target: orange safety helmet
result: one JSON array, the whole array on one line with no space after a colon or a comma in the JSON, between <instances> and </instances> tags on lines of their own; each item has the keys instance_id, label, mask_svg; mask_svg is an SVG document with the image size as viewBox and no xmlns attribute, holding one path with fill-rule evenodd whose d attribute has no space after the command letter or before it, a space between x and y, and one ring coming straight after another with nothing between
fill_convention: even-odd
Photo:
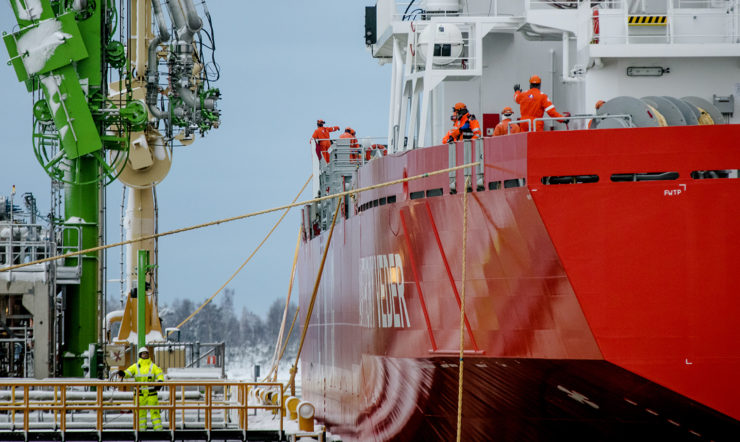
<instances>
[{"instance_id":1,"label":"orange safety helmet","mask_svg":"<svg viewBox=\"0 0 740 442\"><path fill-rule=\"evenodd\" d=\"M597 110L601 108L605 103L605 101L603 100L598 100L595 105L595 109Z\"/></svg>"},{"instance_id":2,"label":"orange safety helmet","mask_svg":"<svg viewBox=\"0 0 740 442\"><path fill-rule=\"evenodd\" d=\"M507 106L503 108L504 109L500 112L504 115L508 116L513 114L514 112L511 107Z\"/></svg>"},{"instance_id":3,"label":"orange safety helmet","mask_svg":"<svg viewBox=\"0 0 740 442\"><path fill-rule=\"evenodd\" d=\"M345 130L345 132L352 134L350 135L355 135L355 130L350 127L346 127Z\"/></svg>"},{"instance_id":4,"label":"orange safety helmet","mask_svg":"<svg viewBox=\"0 0 740 442\"><path fill-rule=\"evenodd\" d=\"M541 84L542 80L541 79L538 75L532 75L529 80L529 83L532 84Z\"/></svg>"},{"instance_id":5,"label":"orange safety helmet","mask_svg":"<svg viewBox=\"0 0 740 442\"><path fill-rule=\"evenodd\" d=\"M453 111L459 111L463 109L466 109L466 105L460 101L453 106Z\"/></svg>"},{"instance_id":6,"label":"orange safety helmet","mask_svg":"<svg viewBox=\"0 0 740 442\"><path fill-rule=\"evenodd\" d=\"M325 124L325 121L321 119L318 119L317 122L317 126L321 126L321 125Z\"/></svg>"}]
</instances>

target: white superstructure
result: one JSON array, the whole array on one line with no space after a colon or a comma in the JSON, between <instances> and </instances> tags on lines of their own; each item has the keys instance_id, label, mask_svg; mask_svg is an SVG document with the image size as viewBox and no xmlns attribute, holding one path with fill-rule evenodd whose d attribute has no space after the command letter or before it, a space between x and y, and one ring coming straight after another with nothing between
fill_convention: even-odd
<instances>
[{"instance_id":1,"label":"white superstructure","mask_svg":"<svg viewBox=\"0 0 740 442\"><path fill-rule=\"evenodd\" d=\"M449 120L450 110L454 103L463 101L484 125L484 114L498 114L504 106L518 107L513 99L513 84L518 83L526 90L529 77L535 73L542 78L542 89L561 112L567 111L574 115L594 113L595 102L621 96L647 97L652 96L697 96L713 104L731 124L736 122L734 95L740 92L740 0L518 0L412 1L379 0L374 10L375 26L369 25L371 54L382 62L392 62L392 75L388 138L392 152L438 144L451 125Z\"/></svg>"}]
</instances>

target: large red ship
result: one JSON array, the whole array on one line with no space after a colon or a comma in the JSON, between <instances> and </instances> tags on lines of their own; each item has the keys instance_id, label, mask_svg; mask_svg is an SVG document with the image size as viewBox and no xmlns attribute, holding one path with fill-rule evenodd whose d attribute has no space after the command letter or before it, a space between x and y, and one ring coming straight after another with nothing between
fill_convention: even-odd
<instances>
[{"instance_id":1,"label":"large red ship","mask_svg":"<svg viewBox=\"0 0 740 442\"><path fill-rule=\"evenodd\" d=\"M422 138L439 134L431 112L429 128L412 115L410 123L401 115L403 131L389 136L389 155L355 165L338 142L332 148L332 162L321 165L320 194L356 189L472 163L469 168L369 190L345 199L328 245L334 202L304 208L304 241L299 261L300 304L309 305L323 252L328 249L300 367L304 397L316 404L317 416L345 440L454 440L457 429L458 388L462 388L462 440L736 440L740 434L740 342L738 282L740 231L739 126L722 122L722 108L698 105L697 122L674 123L663 100L609 98L594 118L592 129L570 130L544 119L555 130L460 141L426 148ZM460 333L464 335L464 378L460 385ZM580 2L539 2L577 5L573 11L600 9ZM700 119L706 114L714 115L714 125ZM464 293L465 316L461 326L461 299ZM467 225L463 219L463 202L467 203ZM455 101L449 90L442 98Z\"/></svg>"}]
</instances>

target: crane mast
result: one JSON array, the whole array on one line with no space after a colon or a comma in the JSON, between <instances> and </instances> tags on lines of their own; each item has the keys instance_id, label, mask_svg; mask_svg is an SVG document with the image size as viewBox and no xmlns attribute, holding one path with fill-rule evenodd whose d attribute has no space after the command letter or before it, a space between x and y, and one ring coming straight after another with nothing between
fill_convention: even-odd
<instances>
[{"instance_id":1,"label":"crane mast","mask_svg":"<svg viewBox=\"0 0 740 442\"><path fill-rule=\"evenodd\" d=\"M211 20L204 0L197 9L192 0L166 1L166 13L159 0L131 0L123 3L110 0L8 0L20 29L3 37L16 76L34 96L34 154L57 186L63 186L64 214L53 222L64 229L62 250L95 248L104 242L102 205L106 186L117 180L130 190L124 230L129 241L156 233L156 187L170 171L174 146L189 144L219 124L219 90L209 86L217 77L217 64L205 62L204 47L213 51L213 28L205 29L202 14L210 26ZM107 343L139 344L164 339L157 313L156 242L150 239L127 246L125 308L103 317L105 303L101 252L88 253L54 266L79 268L78 274L52 290L62 298L61 335L53 360L63 376L97 375L91 356ZM121 323L117 337L111 337L106 333L115 322ZM148 256L148 265L143 269L137 262L140 251ZM140 313L146 304L146 315Z\"/></svg>"}]
</instances>

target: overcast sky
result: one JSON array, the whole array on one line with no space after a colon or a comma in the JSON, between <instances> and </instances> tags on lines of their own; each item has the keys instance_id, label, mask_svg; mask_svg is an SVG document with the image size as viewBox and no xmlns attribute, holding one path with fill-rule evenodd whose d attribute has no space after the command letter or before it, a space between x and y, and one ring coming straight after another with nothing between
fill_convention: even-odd
<instances>
[{"instance_id":1,"label":"overcast sky","mask_svg":"<svg viewBox=\"0 0 740 442\"><path fill-rule=\"evenodd\" d=\"M311 172L311 148L308 142L317 118L324 118L329 125L352 126L360 136L386 136L389 97L390 66L379 66L364 47L364 7L375 2L339 0L266 2L210 0L208 4L213 19L221 79L216 85L224 94L219 106L223 112L221 127L190 146L175 148L172 170L157 190L160 232L290 203ZM279 217L278 213L160 239L160 304L170 303L178 296L200 302L213 294L249 255ZM14 183L18 193L31 192L38 198L40 213L49 213L50 180L35 159L31 143L32 99L6 62L8 57L3 44L0 78L0 195L9 195ZM293 209L267 243L229 286L235 290L237 310L245 306L262 316L275 298L285 298L300 217L298 209ZM115 183L108 186L108 243L120 241L120 212L122 185ZM16 25L9 4L0 4L0 31L12 32ZM108 280L119 279L119 249L109 249ZM120 292L118 283L108 283L108 298L118 299ZM310 198L310 187L300 199Z\"/></svg>"}]
</instances>

